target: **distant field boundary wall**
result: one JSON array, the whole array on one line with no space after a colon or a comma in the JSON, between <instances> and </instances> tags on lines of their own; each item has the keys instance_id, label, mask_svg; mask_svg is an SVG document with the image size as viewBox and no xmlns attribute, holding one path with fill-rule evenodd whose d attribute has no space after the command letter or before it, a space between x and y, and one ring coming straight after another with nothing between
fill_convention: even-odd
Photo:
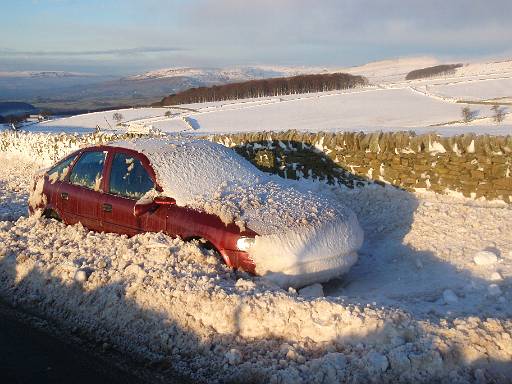
<instances>
[{"instance_id":1,"label":"distant field boundary wall","mask_svg":"<svg viewBox=\"0 0 512 384\"><path fill-rule=\"evenodd\" d=\"M416 135L411 132L383 133L304 133L296 131L281 132L244 133L209 136L209 139L235 149L263 170L276 173L285 178L295 179L304 177L317 179L333 184L339 183L351 188L364 186L370 183L390 184L408 191L418 191L425 190L441 193L455 192L467 197L512 202L512 136L496 136L467 134L450 137L444 137L433 134Z\"/></svg>"}]
</instances>

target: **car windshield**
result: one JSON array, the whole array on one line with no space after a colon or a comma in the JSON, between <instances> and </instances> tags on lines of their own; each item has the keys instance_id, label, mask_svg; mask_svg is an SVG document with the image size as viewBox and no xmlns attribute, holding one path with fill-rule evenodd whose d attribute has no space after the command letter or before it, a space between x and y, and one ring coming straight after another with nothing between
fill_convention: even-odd
<instances>
[{"instance_id":1,"label":"car windshield","mask_svg":"<svg viewBox=\"0 0 512 384\"><path fill-rule=\"evenodd\" d=\"M103 168L107 152L105 151L84 152L73 168L69 179L72 184L86 187L98 191L100 188L102 177Z\"/></svg>"},{"instance_id":2,"label":"car windshield","mask_svg":"<svg viewBox=\"0 0 512 384\"><path fill-rule=\"evenodd\" d=\"M151 189L154 187L154 183L141 163L138 159L123 153L116 153L113 160L109 182L109 193L132 199L139 199Z\"/></svg>"},{"instance_id":3,"label":"car windshield","mask_svg":"<svg viewBox=\"0 0 512 384\"><path fill-rule=\"evenodd\" d=\"M56 165L47 172L49 178L52 183L58 180L59 181L63 181L66 176L69 170L71 163L75 160L77 156L75 155L63 160Z\"/></svg>"}]
</instances>

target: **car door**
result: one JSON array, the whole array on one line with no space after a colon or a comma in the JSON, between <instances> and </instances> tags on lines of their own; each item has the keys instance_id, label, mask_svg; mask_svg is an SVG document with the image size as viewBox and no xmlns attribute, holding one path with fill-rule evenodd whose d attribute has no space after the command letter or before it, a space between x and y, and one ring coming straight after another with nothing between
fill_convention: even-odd
<instances>
[{"instance_id":1,"label":"car door","mask_svg":"<svg viewBox=\"0 0 512 384\"><path fill-rule=\"evenodd\" d=\"M58 193L58 198L60 198L60 210L65 217L66 222L71 223L81 222L86 227L92 230L101 231L101 214L99 208L99 204L102 193L103 178L106 158L108 152L105 150L87 150L82 153L73 166L66 181L61 184Z\"/></svg>"},{"instance_id":2,"label":"car door","mask_svg":"<svg viewBox=\"0 0 512 384\"><path fill-rule=\"evenodd\" d=\"M61 191L63 184L64 184L70 169L78 156L78 153L74 153L60 161L47 171L47 175L48 185L47 192L49 196L49 208L56 211L65 222L68 222L66 217L62 211L62 199L59 192Z\"/></svg>"},{"instance_id":3,"label":"car door","mask_svg":"<svg viewBox=\"0 0 512 384\"><path fill-rule=\"evenodd\" d=\"M107 168L106 192L103 196L101 204L103 231L132 235L146 231L157 230L165 230L165 215L162 216L162 212L148 212L139 216L133 215L136 202L150 190L155 187L155 181L148 163L140 155L133 151L120 149L114 149L111 154ZM156 209L161 211L166 207Z\"/></svg>"}]
</instances>

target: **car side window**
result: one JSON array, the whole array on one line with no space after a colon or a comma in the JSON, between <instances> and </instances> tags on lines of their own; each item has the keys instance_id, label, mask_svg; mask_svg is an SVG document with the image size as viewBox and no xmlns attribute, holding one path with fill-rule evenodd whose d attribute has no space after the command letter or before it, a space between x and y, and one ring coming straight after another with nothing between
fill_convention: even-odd
<instances>
[{"instance_id":1,"label":"car side window","mask_svg":"<svg viewBox=\"0 0 512 384\"><path fill-rule=\"evenodd\" d=\"M109 193L136 200L140 199L145 194L155 186L153 181L143 166L140 160L124 153L116 153L112 162L111 172L109 182Z\"/></svg>"},{"instance_id":2,"label":"car side window","mask_svg":"<svg viewBox=\"0 0 512 384\"><path fill-rule=\"evenodd\" d=\"M75 160L77 156L75 155L63 160L57 164L47 172L49 178L52 183L53 183L58 180L59 181L63 181L67 174L69 170L71 163Z\"/></svg>"},{"instance_id":3,"label":"car side window","mask_svg":"<svg viewBox=\"0 0 512 384\"><path fill-rule=\"evenodd\" d=\"M83 153L74 166L71 172L69 179L70 183L77 185L82 186L98 191L100 188L103 170L107 152L105 151L94 151Z\"/></svg>"}]
</instances>

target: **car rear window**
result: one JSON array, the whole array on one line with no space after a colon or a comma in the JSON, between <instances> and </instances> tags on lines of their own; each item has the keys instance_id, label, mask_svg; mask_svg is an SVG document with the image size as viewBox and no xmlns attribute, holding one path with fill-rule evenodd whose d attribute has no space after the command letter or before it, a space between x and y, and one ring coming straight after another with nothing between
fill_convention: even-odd
<instances>
[{"instance_id":1,"label":"car rear window","mask_svg":"<svg viewBox=\"0 0 512 384\"><path fill-rule=\"evenodd\" d=\"M95 190L99 190L101 184L103 168L107 152L103 151L84 152L74 166L69 179L72 184L86 187Z\"/></svg>"},{"instance_id":2,"label":"car rear window","mask_svg":"<svg viewBox=\"0 0 512 384\"><path fill-rule=\"evenodd\" d=\"M53 183L58 180L59 181L63 181L66 176L69 170L71 163L75 160L77 156L75 155L63 160L57 164L47 172L50 180Z\"/></svg>"},{"instance_id":3,"label":"car rear window","mask_svg":"<svg viewBox=\"0 0 512 384\"><path fill-rule=\"evenodd\" d=\"M109 182L109 193L132 199L138 200L145 194L154 187L154 183L140 161L140 160L132 156L122 153L116 153L113 160Z\"/></svg>"}]
</instances>

